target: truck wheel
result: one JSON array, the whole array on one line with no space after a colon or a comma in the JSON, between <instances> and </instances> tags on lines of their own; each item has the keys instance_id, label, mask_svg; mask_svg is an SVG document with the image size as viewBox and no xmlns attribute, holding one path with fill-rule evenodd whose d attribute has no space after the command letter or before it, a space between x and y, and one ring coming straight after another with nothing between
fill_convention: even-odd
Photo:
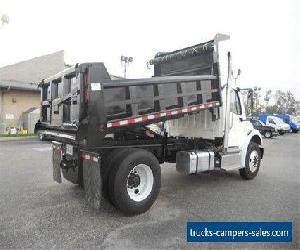
<instances>
[{"instance_id":1,"label":"truck wheel","mask_svg":"<svg viewBox=\"0 0 300 250\"><path fill-rule=\"evenodd\" d=\"M248 146L248 148L245 160L245 168L243 168L239 170L241 177L248 180L252 179L257 176L260 167L261 161L261 152L259 147L257 143L250 142Z\"/></svg>"},{"instance_id":2,"label":"truck wheel","mask_svg":"<svg viewBox=\"0 0 300 250\"><path fill-rule=\"evenodd\" d=\"M102 185L103 185L102 190L104 197L108 199L111 203L111 200L108 191L109 174L116 164L118 164L124 156L125 155L127 155L132 149L128 149L124 148L122 149L116 149L107 154L107 156L103 163L103 166L101 167Z\"/></svg>"},{"instance_id":3,"label":"truck wheel","mask_svg":"<svg viewBox=\"0 0 300 250\"><path fill-rule=\"evenodd\" d=\"M284 133L284 131L280 130L278 131L279 135L283 135Z\"/></svg>"},{"instance_id":4,"label":"truck wheel","mask_svg":"<svg viewBox=\"0 0 300 250\"><path fill-rule=\"evenodd\" d=\"M271 131L267 131L264 133L264 137L267 138L271 138L273 136Z\"/></svg>"},{"instance_id":5,"label":"truck wheel","mask_svg":"<svg viewBox=\"0 0 300 250\"><path fill-rule=\"evenodd\" d=\"M126 215L134 215L142 213L148 210L152 205L156 199L159 193L161 180L161 172L159 162L153 154L147 151L139 149L136 149L122 156L120 160L113 168L109 174L109 180L108 185L110 198L114 205Z\"/></svg>"}]
</instances>

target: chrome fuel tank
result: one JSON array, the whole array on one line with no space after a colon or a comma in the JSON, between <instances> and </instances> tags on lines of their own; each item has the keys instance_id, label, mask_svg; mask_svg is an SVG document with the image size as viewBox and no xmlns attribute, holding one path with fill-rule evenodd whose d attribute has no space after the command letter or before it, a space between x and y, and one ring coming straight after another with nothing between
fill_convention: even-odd
<instances>
[{"instance_id":1,"label":"chrome fuel tank","mask_svg":"<svg viewBox=\"0 0 300 250\"><path fill-rule=\"evenodd\" d=\"M179 172L187 174L192 174L214 169L214 152L204 151L178 151L176 155L176 170Z\"/></svg>"}]
</instances>

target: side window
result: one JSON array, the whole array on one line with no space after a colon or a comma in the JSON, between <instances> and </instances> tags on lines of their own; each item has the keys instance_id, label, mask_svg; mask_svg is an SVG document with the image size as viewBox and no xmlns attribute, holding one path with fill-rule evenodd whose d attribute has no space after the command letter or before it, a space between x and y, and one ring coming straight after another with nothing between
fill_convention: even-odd
<instances>
[{"instance_id":1,"label":"side window","mask_svg":"<svg viewBox=\"0 0 300 250\"><path fill-rule=\"evenodd\" d=\"M275 124L275 121L271 118L269 118L269 123L274 124Z\"/></svg>"},{"instance_id":2,"label":"side window","mask_svg":"<svg viewBox=\"0 0 300 250\"><path fill-rule=\"evenodd\" d=\"M232 91L230 97L231 95L230 104L230 111L238 115L242 115L241 108L239 97L236 91Z\"/></svg>"}]
</instances>

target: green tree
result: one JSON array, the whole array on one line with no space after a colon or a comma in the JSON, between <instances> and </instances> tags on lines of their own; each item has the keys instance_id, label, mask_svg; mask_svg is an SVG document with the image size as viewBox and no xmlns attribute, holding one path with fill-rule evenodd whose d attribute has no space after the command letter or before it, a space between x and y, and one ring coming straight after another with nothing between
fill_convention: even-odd
<instances>
[{"instance_id":1,"label":"green tree","mask_svg":"<svg viewBox=\"0 0 300 250\"><path fill-rule=\"evenodd\" d=\"M295 97L291 91L283 92L285 91L277 90L275 93L275 105L267 106L266 108L266 112L271 113L282 113L295 114L296 110L297 101L296 101Z\"/></svg>"}]
</instances>

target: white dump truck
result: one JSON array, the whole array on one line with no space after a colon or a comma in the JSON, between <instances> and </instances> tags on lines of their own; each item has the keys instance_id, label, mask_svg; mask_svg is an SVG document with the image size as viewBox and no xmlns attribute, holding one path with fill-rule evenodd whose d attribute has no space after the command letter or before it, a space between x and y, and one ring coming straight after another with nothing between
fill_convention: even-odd
<instances>
[{"instance_id":1,"label":"white dump truck","mask_svg":"<svg viewBox=\"0 0 300 250\"><path fill-rule=\"evenodd\" d=\"M157 198L161 184L161 164L165 162L176 163L176 170L182 174L197 174L204 171L217 170L223 171L238 170L243 179L253 179L259 171L264 151L260 133L246 120L245 109L240 92L233 82L230 52L221 48L229 37L217 34L211 41L171 52L157 53L150 63L154 68L154 76L150 78L111 80L103 63L86 63L78 64L42 81L40 85L41 89L41 117L36 127L37 132L53 141L53 176L55 181L62 183L62 176L73 183L82 186L85 190L87 202L95 208L100 208L102 196L108 198L114 206L127 215L134 215L147 211ZM160 129L153 130L153 124ZM221 57L227 59L222 61Z\"/></svg>"}]
</instances>

